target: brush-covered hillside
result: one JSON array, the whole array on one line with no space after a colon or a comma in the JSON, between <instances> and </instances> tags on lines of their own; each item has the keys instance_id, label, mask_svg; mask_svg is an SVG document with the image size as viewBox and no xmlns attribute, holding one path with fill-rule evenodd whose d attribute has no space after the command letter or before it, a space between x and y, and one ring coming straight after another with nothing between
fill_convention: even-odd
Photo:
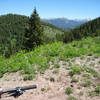
<instances>
[{"instance_id":1,"label":"brush-covered hillside","mask_svg":"<svg viewBox=\"0 0 100 100\"><path fill-rule=\"evenodd\" d=\"M17 53L16 55L12 56L11 57L7 59L2 57L1 55L0 60L0 77L4 75L3 74L7 72L11 72L21 70L25 71L23 73L26 75L33 75L38 72L43 72L44 70L49 68L49 63L52 62L52 64L55 60L60 59L58 60L63 60L67 61L70 57L70 59L74 57L77 57L88 54L89 55L96 55L97 57L100 56L100 37L90 38L90 37L86 39L82 39L81 41L74 41L71 43L65 44L61 42L57 42L50 44L48 44L38 47L34 50L28 53L22 52Z\"/></svg>"},{"instance_id":2,"label":"brush-covered hillside","mask_svg":"<svg viewBox=\"0 0 100 100\"><path fill-rule=\"evenodd\" d=\"M45 41L46 43L43 44L35 47L35 48L28 52L27 51L23 51L20 46L24 46L20 44L23 42L23 35L25 34L25 30L28 26L28 17L24 16L16 15L8 14L10 15L1 16L0 25L0 45L1 54L0 59L0 86L2 86L2 88L7 89L25 85L35 84L37 85L37 89L33 91L34 90L30 90L29 92L26 91L24 95L20 96L17 100L33 100L33 98L36 100L90 100L99 100L100 98L100 35L100 29L99 31L100 25L100 18L98 18L83 25L67 32L65 32L62 30L50 24L47 24L42 22L42 25L44 29ZM2 54L9 53L10 50L14 52L9 58L5 58ZM11 100L15 100L15 98L10 97L7 99ZM66 41L61 37L65 36ZM12 50L20 51L15 53L16 52ZM63 43L65 42L71 42L69 43ZM4 100L8 100L6 99L4 98ZM88 35L86 34L89 33Z\"/></svg>"},{"instance_id":3,"label":"brush-covered hillside","mask_svg":"<svg viewBox=\"0 0 100 100\"><path fill-rule=\"evenodd\" d=\"M4 15L0 16L0 53L4 54L5 55L9 55L15 53L15 52L21 50L19 49L23 48L23 45L22 44L24 40L23 39L25 32L25 30L28 26L29 17L20 15L12 14L7 14L9 15ZM43 21L42 24L44 28L44 34L45 40L44 38L45 43L52 42L50 41L54 42L53 41L61 40L62 39L58 37L60 36L65 33L64 32L64 31L59 28L56 27L52 25L44 23ZM10 51L9 54L5 54L9 51Z\"/></svg>"},{"instance_id":4,"label":"brush-covered hillside","mask_svg":"<svg viewBox=\"0 0 100 100\"><path fill-rule=\"evenodd\" d=\"M2 57L1 55L0 60L0 86L5 89L8 89L13 87L26 85L35 84L37 85L37 89L35 90L26 91L23 95L16 99L19 100L27 100L25 99L33 100L33 98L37 100L87 100L85 99L92 100L99 100L100 98L100 37L97 37L93 38L89 37L85 39L83 39L80 41L74 41L71 43L66 44L61 42L51 43L53 44L48 44L38 47L33 51L26 53L23 51L16 54L7 59ZM15 98L9 97L8 98L8 99L5 98L1 100L16 100Z\"/></svg>"}]
</instances>

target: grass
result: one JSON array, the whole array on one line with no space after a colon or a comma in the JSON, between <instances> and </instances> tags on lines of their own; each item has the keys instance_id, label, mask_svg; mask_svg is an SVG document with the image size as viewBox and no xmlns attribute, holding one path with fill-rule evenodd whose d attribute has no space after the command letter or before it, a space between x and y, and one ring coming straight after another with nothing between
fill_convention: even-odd
<instances>
[{"instance_id":1,"label":"grass","mask_svg":"<svg viewBox=\"0 0 100 100\"><path fill-rule=\"evenodd\" d=\"M98 86L96 86L94 90L94 91L89 92L89 96L100 96L100 85Z\"/></svg>"},{"instance_id":2,"label":"grass","mask_svg":"<svg viewBox=\"0 0 100 100\"><path fill-rule=\"evenodd\" d=\"M92 68L84 66L83 69L85 71L89 73L94 77L96 77L100 79L100 74Z\"/></svg>"},{"instance_id":3,"label":"grass","mask_svg":"<svg viewBox=\"0 0 100 100\"><path fill-rule=\"evenodd\" d=\"M23 79L24 81L31 80L35 77L35 74L25 74Z\"/></svg>"},{"instance_id":4,"label":"grass","mask_svg":"<svg viewBox=\"0 0 100 100\"><path fill-rule=\"evenodd\" d=\"M52 72L55 74L59 73L59 69L56 69Z\"/></svg>"},{"instance_id":5,"label":"grass","mask_svg":"<svg viewBox=\"0 0 100 100\"><path fill-rule=\"evenodd\" d=\"M56 68L60 68L60 64L55 64L54 67Z\"/></svg>"},{"instance_id":6,"label":"grass","mask_svg":"<svg viewBox=\"0 0 100 100\"><path fill-rule=\"evenodd\" d=\"M80 80L74 77L72 77L71 83L76 83Z\"/></svg>"},{"instance_id":7,"label":"grass","mask_svg":"<svg viewBox=\"0 0 100 100\"><path fill-rule=\"evenodd\" d=\"M87 79L91 79L91 75L89 74L83 74L82 76Z\"/></svg>"},{"instance_id":8,"label":"grass","mask_svg":"<svg viewBox=\"0 0 100 100\"><path fill-rule=\"evenodd\" d=\"M65 94L69 95L73 93L73 92L72 88L68 87L67 89L66 87Z\"/></svg>"},{"instance_id":9,"label":"grass","mask_svg":"<svg viewBox=\"0 0 100 100\"><path fill-rule=\"evenodd\" d=\"M96 92L96 94L100 95L100 86L98 86L96 87L94 92Z\"/></svg>"},{"instance_id":10,"label":"grass","mask_svg":"<svg viewBox=\"0 0 100 100\"><path fill-rule=\"evenodd\" d=\"M79 100L77 98L73 96L69 96L68 99L69 100Z\"/></svg>"},{"instance_id":11,"label":"grass","mask_svg":"<svg viewBox=\"0 0 100 100\"><path fill-rule=\"evenodd\" d=\"M81 74L82 70L82 68L80 66L74 65L71 67L71 72L70 73L74 74L72 75L77 74Z\"/></svg>"},{"instance_id":12,"label":"grass","mask_svg":"<svg viewBox=\"0 0 100 100\"><path fill-rule=\"evenodd\" d=\"M89 80L85 80L85 82L80 85L83 87L88 87L92 86L92 82Z\"/></svg>"},{"instance_id":13,"label":"grass","mask_svg":"<svg viewBox=\"0 0 100 100\"><path fill-rule=\"evenodd\" d=\"M20 70L22 71L24 76L27 77L29 76L29 79L35 78L33 77L39 72L43 72L47 69L49 68L49 64L48 64L50 61L53 62L57 59L55 58L62 60L66 60L67 62L67 59L75 57L80 56L87 54L93 54L97 56L100 56L100 37L97 37L93 38L89 37L85 39L83 39L80 41L74 41L71 43L65 44L61 42L57 42L40 46L40 47L35 48L35 50L27 53L23 51L21 51L15 55L14 55L7 59L2 57L1 55L0 58L0 77L2 77L5 73L10 72L16 72ZM74 67L73 66L72 70L74 70L75 75L77 73L79 74L81 69L77 67L75 67L77 69L74 69ZM57 65L54 67L59 67L59 65ZM74 43L75 47L73 45ZM25 79L27 79L26 77Z\"/></svg>"},{"instance_id":14,"label":"grass","mask_svg":"<svg viewBox=\"0 0 100 100\"><path fill-rule=\"evenodd\" d=\"M72 68L71 66L69 74L71 77L77 74L81 74L83 72L88 72L90 74L83 74L83 77L89 79L91 79L91 76L95 77L99 79L100 79L100 74L96 71L95 70L95 69L85 66L72 65Z\"/></svg>"}]
</instances>

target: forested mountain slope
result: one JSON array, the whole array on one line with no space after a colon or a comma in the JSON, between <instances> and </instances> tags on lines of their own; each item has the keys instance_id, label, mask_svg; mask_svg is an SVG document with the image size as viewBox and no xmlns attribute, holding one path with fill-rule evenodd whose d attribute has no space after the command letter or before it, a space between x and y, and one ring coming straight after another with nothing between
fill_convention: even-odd
<instances>
[{"instance_id":1,"label":"forested mountain slope","mask_svg":"<svg viewBox=\"0 0 100 100\"><path fill-rule=\"evenodd\" d=\"M25 27L27 27L28 21L28 17L27 16L17 15L10 14L6 15L0 16L0 44L2 41L5 42L7 41L3 41L4 39L9 38L11 39L11 37L14 38L12 37L17 37L18 41L21 40L20 37L21 36L25 33ZM44 23L45 22L42 23L45 29L44 33L48 35L47 36L50 34L54 35L55 34L60 34L64 31L63 30L54 26L50 24Z\"/></svg>"},{"instance_id":2,"label":"forested mountain slope","mask_svg":"<svg viewBox=\"0 0 100 100\"><path fill-rule=\"evenodd\" d=\"M94 37L95 36L99 36L100 34L100 17L98 18L97 18L86 23L82 25L80 25L80 26L70 30L69 31L65 33L65 40L64 38L65 42L68 42L74 40L80 39L84 37L90 36Z\"/></svg>"},{"instance_id":3,"label":"forested mountain slope","mask_svg":"<svg viewBox=\"0 0 100 100\"><path fill-rule=\"evenodd\" d=\"M5 55L6 53L10 53L6 55L8 55L12 54L17 51L19 51L22 47L23 49L23 45L22 45L24 40L23 40L25 32L25 28L29 27L28 26L28 22L29 18L26 16L19 15L13 14L7 14L9 15L4 15L0 16L0 52ZM64 33L62 29L61 31L61 29L49 24L47 24L43 22L42 24L44 27L44 31L45 37L44 41L48 43L48 42L52 41L56 41L58 39L56 38L58 33L58 36L60 33L60 35Z\"/></svg>"}]
</instances>

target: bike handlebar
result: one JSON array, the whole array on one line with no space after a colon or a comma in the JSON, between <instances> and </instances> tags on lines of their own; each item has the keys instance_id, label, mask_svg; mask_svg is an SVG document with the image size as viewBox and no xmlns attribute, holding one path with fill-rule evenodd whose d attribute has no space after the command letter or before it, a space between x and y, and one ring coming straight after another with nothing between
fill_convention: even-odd
<instances>
[{"instance_id":1,"label":"bike handlebar","mask_svg":"<svg viewBox=\"0 0 100 100\"><path fill-rule=\"evenodd\" d=\"M0 91L0 96L5 93L12 94L13 93L12 97L13 96L17 96L16 97L21 95L22 93L23 95L23 91L31 89L34 89L38 87L35 85L28 85L30 86L17 87L12 89L6 90L2 91L4 90Z\"/></svg>"}]
</instances>

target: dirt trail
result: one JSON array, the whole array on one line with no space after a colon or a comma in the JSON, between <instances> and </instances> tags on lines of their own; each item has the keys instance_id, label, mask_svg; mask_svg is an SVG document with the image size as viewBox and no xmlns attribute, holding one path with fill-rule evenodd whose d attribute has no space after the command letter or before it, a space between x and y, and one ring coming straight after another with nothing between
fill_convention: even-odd
<instances>
[{"instance_id":1,"label":"dirt trail","mask_svg":"<svg viewBox=\"0 0 100 100\"><path fill-rule=\"evenodd\" d=\"M14 88L20 86L24 86L36 84L37 85L37 89L35 89L27 91L21 96L15 99L16 98L10 97L0 99L1 100L68 100L69 95L65 94L65 91L67 87L69 87L73 89L73 94L70 95L73 96L78 99L75 100L100 100L100 96L97 96L91 97L87 95L87 91L89 91L93 90L93 87L80 87L80 85L83 79L82 80L82 75L76 75L75 78L76 76L79 80L79 82L75 83L71 83L71 77L69 75L69 70L70 72L69 68L68 70L70 63L68 62L61 61L59 62L60 68L54 68L46 70L46 72L38 75L36 78L30 81L23 81L23 77L21 76L19 72L13 73L9 73L5 74L3 78L0 79L0 87L4 88L5 89L9 89ZM81 65L81 66L85 64L86 65L93 67L100 73L100 58L90 57L89 57L82 59L78 57L76 58L71 60L71 63ZM55 72L55 70L59 70L59 72ZM100 85L100 80L98 80L98 81ZM72 98L71 100L73 100Z\"/></svg>"}]
</instances>

